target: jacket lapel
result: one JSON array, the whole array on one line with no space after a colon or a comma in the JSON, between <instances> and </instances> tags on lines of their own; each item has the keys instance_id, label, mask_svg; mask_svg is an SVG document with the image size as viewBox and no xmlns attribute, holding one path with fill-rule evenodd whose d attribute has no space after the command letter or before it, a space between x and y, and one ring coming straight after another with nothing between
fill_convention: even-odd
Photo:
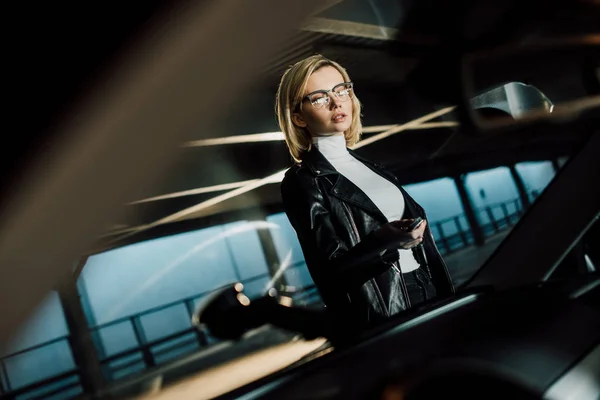
<instances>
[{"instance_id":1,"label":"jacket lapel","mask_svg":"<svg viewBox=\"0 0 600 400\"><path fill-rule=\"evenodd\" d=\"M379 219L386 220L385 216L366 194L352 182L342 175L338 173L337 178L330 190L331 195L345 202L353 205L362 209L368 213L378 217Z\"/></svg>"},{"instance_id":2,"label":"jacket lapel","mask_svg":"<svg viewBox=\"0 0 600 400\"><path fill-rule=\"evenodd\" d=\"M330 182L332 186L328 193L344 202L360 208L383 221L388 221L380 210L364 192L348 179L339 173L324 156L320 153L315 146L304 156L303 164L311 170L314 175L322 177Z\"/></svg>"}]
</instances>

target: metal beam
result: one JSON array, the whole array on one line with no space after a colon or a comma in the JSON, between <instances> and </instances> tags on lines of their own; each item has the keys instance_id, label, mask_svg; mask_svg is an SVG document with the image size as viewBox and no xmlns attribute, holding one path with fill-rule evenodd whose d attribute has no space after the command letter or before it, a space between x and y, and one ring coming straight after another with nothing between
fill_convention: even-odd
<instances>
[{"instance_id":1,"label":"metal beam","mask_svg":"<svg viewBox=\"0 0 600 400\"><path fill-rule=\"evenodd\" d=\"M398 165L386 165L390 171L398 177L403 185L427 181L443 177L449 177L475 171L484 170L521 161L543 161L552 159L573 151L573 144L560 143L549 147L536 144L524 149L499 149L493 152L462 153L444 156L429 160L420 160L412 164ZM237 199L230 199L194 215L190 215L186 222L175 222L154 227L144 232L140 232L134 236L120 239L116 236L130 232L138 226L139 222L131 228L106 233L94 249L93 253L106 250L110 248L185 231L197 229L247 218L255 213L255 208L264 208L269 210L268 214L283 211L280 197L278 183L273 183L264 186L254 192L243 194ZM177 210L190 206L183 196L166 200L163 206L166 214L171 210ZM160 207L157 201L156 207Z\"/></svg>"},{"instance_id":2,"label":"metal beam","mask_svg":"<svg viewBox=\"0 0 600 400\"><path fill-rule=\"evenodd\" d=\"M470 286L491 285L500 290L544 280L555 267L582 236L586 229L598 216L600 204L600 194L595 183L600 181L600 134L596 133L579 153L573 156L571 160L545 189L544 194L536 201L486 263L466 285ZM569 210L568 218L564 218L564 210Z\"/></svg>"},{"instance_id":3,"label":"metal beam","mask_svg":"<svg viewBox=\"0 0 600 400\"><path fill-rule=\"evenodd\" d=\"M423 182L438 178L452 176L458 174L484 170L516 163L523 161L547 161L575 150L576 143L563 142L549 145L533 144L525 148L505 148L494 151L464 152L440 156L433 159L387 165L388 169L395 173L403 184Z\"/></svg>"},{"instance_id":4,"label":"metal beam","mask_svg":"<svg viewBox=\"0 0 600 400\"><path fill-rule=\"evenodd\" d=\"M114 237L107 236L100 239L96 246L89 251L90 255L101 253L115 248L135 243L167 236L193 231L218 225L247 220L249 216L262 214L267 215L284 212L283 205L279 204L270 204L258 206L252 206L244 208L232 210L224 213L218 213L197 218L178 221L170 224L160 225L146 231L140 232L138 235L125 237L115 242ZM128 231L114 232L113 236L119 235ZM273 187L273 191L279 193L279 188L269 185Z\"/></svg>"},{"instance_id":5,"label":"metal beam","mask_svg":"<svg viewBox=\"0 0 600 400\"><path fill-rule=\"evenodd\" d=\"M321 33L372 39L386 41L395 40L399 34L397 29L374 25L356 22L339 20L319 17L312 17L302 24L300 29L305 31Z\"/></svg>"}]
</instances>

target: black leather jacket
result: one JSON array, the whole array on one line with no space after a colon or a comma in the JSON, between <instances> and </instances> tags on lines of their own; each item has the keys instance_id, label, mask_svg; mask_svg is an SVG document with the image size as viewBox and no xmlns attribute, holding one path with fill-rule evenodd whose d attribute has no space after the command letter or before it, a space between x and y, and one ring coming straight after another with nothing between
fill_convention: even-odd
<instances>
[{"instance_id":1,"label":"black leather jacket","mask_svg":"<svg viewBox=\"0 0 600 400\"><path fill-rule=\"evenodd\" d=\"M367 327L407 308L410 304L402 274L399 267L397 250L391 249L381 254L381 243L375 231L388 222L386 218L365 193L338 172L317 149L313 149L305 154L302 164L294 166L287 171L281 186L281 190L285 211L298 236L309 271L328 309L353 326ZM454 293L454 288L445 264L436 246L428 225L425 232L424 248L428 263L427 270L440 297ZM351 154L374 171L398 186L405 198L405 218L426 217L425 211L400 186L395 176L387 172L382 166L371 163L351 151Z\"/></svg>"}]
</instances>

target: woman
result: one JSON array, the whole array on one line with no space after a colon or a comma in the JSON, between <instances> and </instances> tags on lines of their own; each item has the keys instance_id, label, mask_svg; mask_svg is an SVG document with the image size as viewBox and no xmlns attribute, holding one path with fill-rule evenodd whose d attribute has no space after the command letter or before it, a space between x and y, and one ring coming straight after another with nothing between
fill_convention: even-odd
<instances>
[{"instance_id":1,"label":"woman","mask_svg":"<svg viewBox=\"0 0 600 400\"><path fill-rule=\"evenodd\" d=\"M309 271L328 309L354 327L366 328L390 316L433 297L452 294L454 289L445 265L437 249L427 224L424 211L399 185L396 178L381 167L360 157L348 148L358 141L361 131L361 106L353 91L353 86L347 73L340 65L320 55L315 55L296 63L283 74L276 96L276 113L289 150L296 164L286 172L281 188L285 211L298 236ZM424 220L411 231L409 225L419 216Z\"/></svg>"}]
</instances>

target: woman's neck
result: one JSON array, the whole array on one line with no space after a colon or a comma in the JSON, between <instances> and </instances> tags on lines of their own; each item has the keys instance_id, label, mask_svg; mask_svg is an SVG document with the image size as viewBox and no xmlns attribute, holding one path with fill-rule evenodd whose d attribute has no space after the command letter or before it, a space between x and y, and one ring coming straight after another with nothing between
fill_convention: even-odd
<instances>
[{"instance_id":1,"label":"woman's neck","mask_svg":"<svg viewBox=\"0 0 600 400\"><path fill-rule=\"evenodd\" d=\"M334 135L330 136L319 136L313 137L313 142L316 148L328 159L332 159L344 157L347 157L349 154L348 150L346 146L346 141L344 135Z\"/></svg>"}]
</instances>

